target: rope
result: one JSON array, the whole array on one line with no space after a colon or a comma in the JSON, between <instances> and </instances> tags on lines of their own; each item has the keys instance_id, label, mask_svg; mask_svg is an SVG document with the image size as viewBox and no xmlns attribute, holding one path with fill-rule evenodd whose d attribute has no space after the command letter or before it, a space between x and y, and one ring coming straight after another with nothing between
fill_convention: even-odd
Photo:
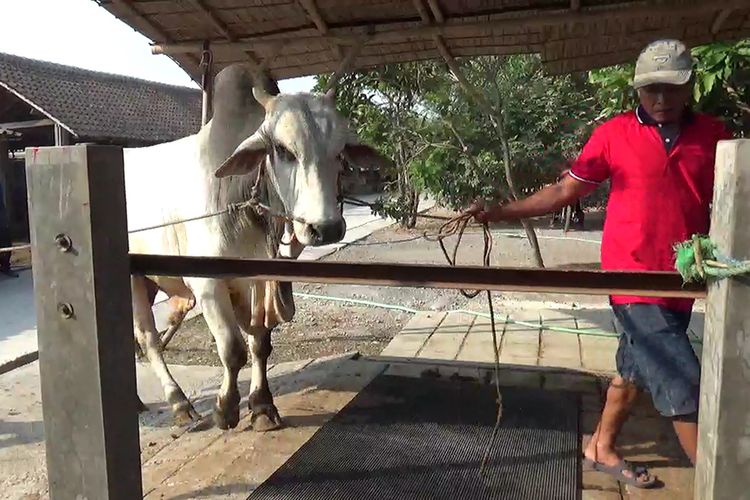
<instances>
[{"instance_id":1,"label":"rope","mask_svg":"<svg viewBox=\"0 0 750 500\"><path fill-rule=\"evenodd\" d=\"M691 239L675 245L675 267L682 277L684 283L695 282L706 283L709 279L718 280L750 274L750 260L742 261L725 256L720 253L716 244L707 236L695 234Z\"/></svg>"},{"instance_id":2,"label":"rope","mask_svg":"<svg viewBox=\"0 0 750 500\"><path fill-rule=\"evenodd\" d=\"M251 189L251 193L250 197L247 201L239 203L231 204L225 209L193 217L159 224L128 231L128 234L132 234L166 227L193 221L201 220L247 209L253 209L260 217L267 215L271 218L282 220L286 222L297 222L305 224L305 220L286 213L274 211L271 207L259 201L259 194L261 190L264 176L264 162L258 168L257 176L254 184Z\"/></svg>"},{"instance_id":3,"label":"rope","mask_svg":"<svg viewBox=\"0 0 750 500\"><path fill-rule=\"evenodd\" d=\"M283 213L274 211L268 206L260 202L254 200L250 200L245 202L230 205L225 209L219 211L213 212L190 218L182 219L128 231L128 234L132 234L161 228L184 223L218 216L247 209L254 209L260 215L268 214L270 217L290 222L295 221L305 223L303 219Z\"/></svg>"},{"instance_id":4,"label":"rope","mask_svg":"<svg viewBox=\"0 0 750 500\"><path fill-rule=\"evenodd\" d=\"M499 352L497 344L497 335L494 310L491 291L486 290L486 297L488 305L494 355L494 368L497 410L495 424L480 465L479 474L483 475L496 439L502 416L502 396L500 388L500 372ZM446 259L451 267L456 266L458 251L464 233L473 216L469 214L462 214L448 221L439 228L437 240ZM492 236L487 223L482 224L484 242L482 264L485 268L491 266L492 241ZM453 235L457 236L457 240L451 253L447 251L444 240ZM460 290L461 294L470 299L479 295L479 290L471 292L464 290Z\"/></svg>"},{"instance_id":5,"label":"rope","mask_svg":"<svg viewBox=\"0 0 750 500\"><path fill-rule=\"evenodd\" d=\"M25 250L32 248L30 244L25 244L23 245L7 247L0 248L0 253L11 252Z\"/></svg>"}]
</instances>

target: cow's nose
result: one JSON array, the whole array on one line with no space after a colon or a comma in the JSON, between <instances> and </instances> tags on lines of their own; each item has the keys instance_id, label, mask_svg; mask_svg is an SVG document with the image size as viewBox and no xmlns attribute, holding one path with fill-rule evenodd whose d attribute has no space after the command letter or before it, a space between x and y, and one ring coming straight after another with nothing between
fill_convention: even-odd
<instances>
[{"instance_id":1,"label":"cow's nose","mask_svg":"<svg viewBox=\"0 0 750 500\"><path fill-rule=\"evenodd\" d=\"M312 246L319 246L338 242L344 237L346 230L346 224L343 218L333 222L327 222L316 224L309 224L308 229L310 236Z\"/></svg>"}]
</instances>

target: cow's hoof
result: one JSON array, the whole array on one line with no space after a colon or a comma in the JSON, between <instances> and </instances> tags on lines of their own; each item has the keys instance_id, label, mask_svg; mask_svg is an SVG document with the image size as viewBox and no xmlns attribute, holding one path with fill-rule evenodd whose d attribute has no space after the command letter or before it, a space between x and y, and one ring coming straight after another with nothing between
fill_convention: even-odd
<instances>
[{"instance_id":1,"label":"cow's hoof","mask_svg":"<svg viewBox=\"0 0 750 500\"><path fill-rule=\"evenodd\" d=\"M224 399L218 398L217 402L214 408L213 418L216 426L223 430L233 429L238 425L240 418L240 410L239 405L240 401L239 394L235 395L231 395Z\"/></svg>"},{"instance_id":2,"label":"cow's hoof","mask_svg":"<svg viewBox=\"0 0 750 500\"><path fill-rule=\"evenodd\" d=\"M173 409L175 424L180 427L189 425L201 418L200 414L197 412L189 401L185 401L173 405Z\"/></svg>"},{"instance_id":3,"label":"cow's hoof","mask_svg":"<svg viewBox=\"0 0 750 500\"><path fill-rule=\"evenodd\" d=\"M259 432L268 432L282 428L284 424L275 406L272 404L258 404L251 408L251 426L254 431Z\"/></svg>"}]
</instances>

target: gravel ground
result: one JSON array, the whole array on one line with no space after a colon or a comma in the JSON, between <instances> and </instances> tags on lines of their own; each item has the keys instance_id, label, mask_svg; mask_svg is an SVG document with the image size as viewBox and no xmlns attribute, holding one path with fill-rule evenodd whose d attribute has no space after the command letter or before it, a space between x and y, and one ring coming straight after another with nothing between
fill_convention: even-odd
<instances>
[{"instance_id":1,"label":"gravel ground","mask_svg":"<svg viewBox=\"0 0 750 500\"><path fill-rule=\"evenodd\" d=\"M272 363L311 358L356 350L363 354L378 354L411 317L410 313L383 308L303 297L296 297L297 313L293 322L281 326L274 331ZM441 264L446 263L437 243L423 237L424 233L435 234L441 221L421 219L416 229L408 230L392 227L377 232L329 256L323 260L343 262L387 262ZM295 284L295 292L370 301L421 310L445 310L462 308L480 311L486 311L485 295L469 300L452 290L340 285ZM583 268L598 268L601 214L587 214L587 231L570 232L566 238L559 229L548 229L548 218L536 221L546 267ZM211 336L201 316L186 323L176 335L165 354L169 363L220 365ZM507 236L521 234L522 230L517 226L502 225L493 227L493 265L516 267L529 267L533 265L529 244L522 238ZM572 304L605 305L607 300L601 297L565 296L531 293L504 295L494 294L496 310L532 303L549 307L559 307ZM481 261L482 235L472 227L464 236L459 257L459 263L479 265ZM452 215L437 209L429 212L434 215Z\"/></svg>"}]
</instances>

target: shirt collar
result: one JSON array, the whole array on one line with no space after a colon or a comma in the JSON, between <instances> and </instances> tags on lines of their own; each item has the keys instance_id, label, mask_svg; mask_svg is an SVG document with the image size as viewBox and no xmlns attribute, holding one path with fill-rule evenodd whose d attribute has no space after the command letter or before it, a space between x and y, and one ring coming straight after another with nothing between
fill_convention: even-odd
<instances>
[{"instance_id":1,"label":"shirt collar","mask_svg":"<svg viewBox=\"0 0 750 500\"><path fill-rule=\"evenodd\" d=\"M658 122L651 117L645 110L641 105L638 105L635 111L636 118L641 125L652 126L657 126ZM683 116L683 125L692 123L694 119L694 113L692 108L688 107L685 112Z\"/></svg>"}]
</instances>

